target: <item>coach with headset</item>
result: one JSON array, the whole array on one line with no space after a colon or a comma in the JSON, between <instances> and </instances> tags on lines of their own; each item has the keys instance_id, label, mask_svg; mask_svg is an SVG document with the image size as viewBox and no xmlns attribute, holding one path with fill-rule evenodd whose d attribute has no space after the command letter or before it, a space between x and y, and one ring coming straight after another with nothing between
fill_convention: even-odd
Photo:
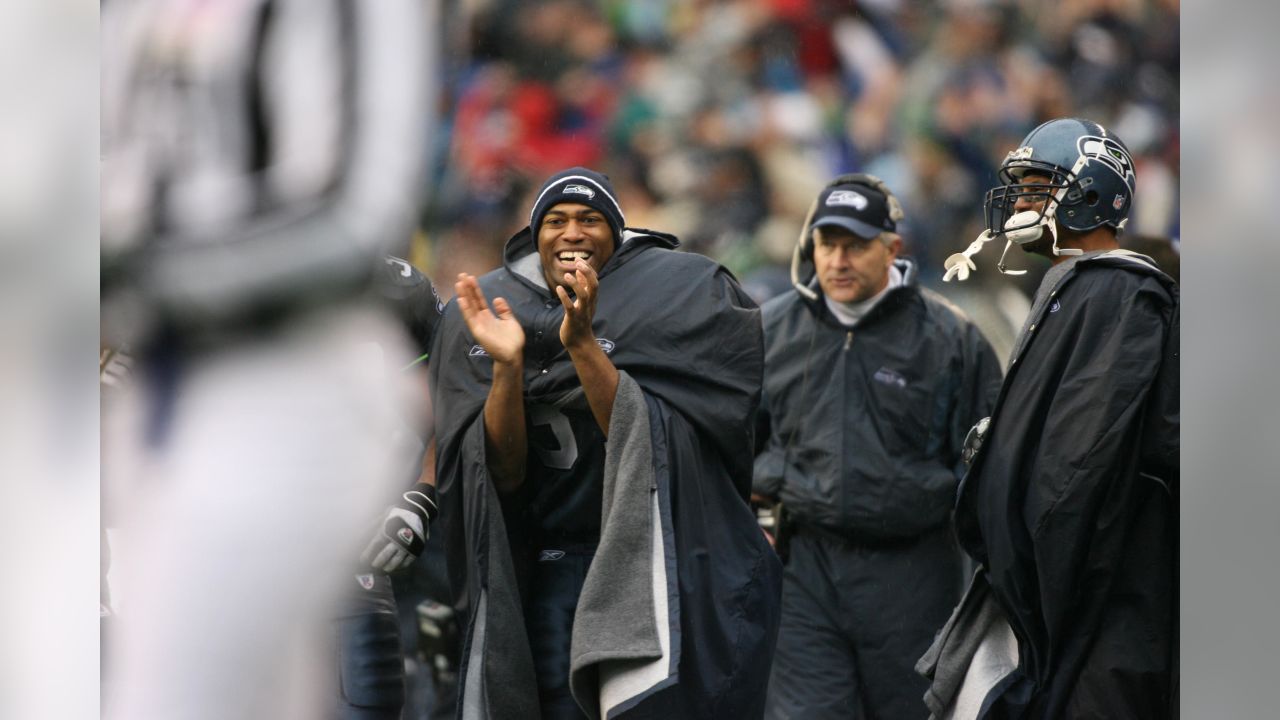
<instances>
[{"instance_id":1,"label":"coach with headset","mask_svg":"<svg viewBox=\"0 0 1280 720\"><path fill-rule=\"evenodd\" d=\"M752 493L768 502L780 502L790 519L781 626L767 697L767 718L924 718L926 682L912 668L958 599L963 580L961 556L949 528L965 435L977 420L989 414L1002 374L989 343L961 311L937 294L916 284L917 265L901 253L903 240L895 231L904 214L896 198L878 177L858 174L838 176L821 191L807 219L792 261L793 292L784 293L763 306L766 359L764 394L759 415Z\"/></svg>"}]
</instances>

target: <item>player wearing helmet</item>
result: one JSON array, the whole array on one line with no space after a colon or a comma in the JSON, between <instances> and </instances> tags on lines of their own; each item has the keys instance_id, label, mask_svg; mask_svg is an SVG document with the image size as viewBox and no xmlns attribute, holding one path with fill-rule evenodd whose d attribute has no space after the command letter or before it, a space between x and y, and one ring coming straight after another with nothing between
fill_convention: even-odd
<instances>
[{"instance_id":1,"label":"player wearing helmet","mask_svg":"<svg viewBox=\"0 0 1280 720\"><path fill-rule=\"evenodd\" d=\"M919 668L933 679L929 705L940 716L952 699L956 717L1107 718L1169 717L1176 714L1177 524L1179 421L1178 398L1178 288L1149 258L1119 248L1117 240L1133 201L1134 169L1123 144L1095 122L1061 118L1038 127L1006 158L1000 173L1002 184L987 193L988 233L1054 258L1012 351L1006 378L991 416L972 432L972 463L959 491L956 519L960 543L980 566L968 595ZM979 655L984 662L962 662Z\"/></svg>"},{"instance_id":2,"label":"player wearing helmet","mask_svg":"<svg viewBox=\"0 0 1280 720\"><path fill-rule=\"evenodd\" d=\"M765 388L758 423L753 488L758 497L781 502L789 519L780 542L786 545L782 624L771 676L766 718L907 718L920 714L925 683L911 668L959 596L963 585L962 555L951 536L950 523L963 440L971 424L989 412L1001 376L996 356L977 328L943 297L917 285L915 261L900 256L902 211L890 189L874 175L849 175L836 178L821 192L800 235L793 262L795 288L762 307L765 338Z\"/></svg>"},{"instance_id":3,"label":"player wearing helmet","mask_svg":"<svg viewBox=\"0 0 1280 720\"><path fill-rule=\"evenodd\" d=\"M1136 178L1132 158L1122 142L1097 123L1080 119L1061 119L1045 123L1031 132L1018 148L1009 152L997 173L1002 183L987 192L984 201L986 229L967 250L947 258L945 280L958 276L963 280L976 268L971 258L989 240L1004 238L1007 244L999 262L999 269L1007 274L1021 274L1026 271L1007 270L1005 259L1008 249L1016 244L1025 251L1050 257L1054 262L1108 245L1123 231L1134 196Z\"/></svg>"}]
</instances>

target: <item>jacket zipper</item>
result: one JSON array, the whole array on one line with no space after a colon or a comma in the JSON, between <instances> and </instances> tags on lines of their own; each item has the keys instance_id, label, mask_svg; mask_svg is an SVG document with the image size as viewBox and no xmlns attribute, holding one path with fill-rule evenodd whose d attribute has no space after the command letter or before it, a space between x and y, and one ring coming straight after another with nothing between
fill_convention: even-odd
<instances>
[{"instance_id":1,"label":"jacket zipper","mask_svg":"<svg viewBox=\"0 0 1280 720\"><path fill-rule=\"evenodd\" d=\"M853 337L852 330L848 330L846 336L846 340L843 346L843 350L846 351L850 349Z\"/></svg>"}]
</instances>

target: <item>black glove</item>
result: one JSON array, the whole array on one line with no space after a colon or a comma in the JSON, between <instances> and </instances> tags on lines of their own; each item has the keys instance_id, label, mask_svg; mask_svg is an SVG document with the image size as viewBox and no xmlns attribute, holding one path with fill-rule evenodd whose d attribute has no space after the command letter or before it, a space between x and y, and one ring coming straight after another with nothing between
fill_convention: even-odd
<instances>
[{"instance_id":1,"label":"black glove","mask_svg":"<svg viewBox=\"0 0 1280 720\"><path fill-rule=\"evenodd\" d=\"M375 569L385 573L389 573L409 566L421 553L429 536L429 525L438 515L438 505L435 487L421 482L413 489L404 493L397 504L389 508L381 525L360 558Z\"/></svg>"}]
</instances>

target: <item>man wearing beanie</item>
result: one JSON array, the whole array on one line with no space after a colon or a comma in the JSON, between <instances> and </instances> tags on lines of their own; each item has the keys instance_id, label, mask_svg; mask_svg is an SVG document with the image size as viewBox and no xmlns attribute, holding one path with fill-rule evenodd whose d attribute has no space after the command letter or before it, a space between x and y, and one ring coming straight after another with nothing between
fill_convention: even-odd
<instances>
[{"instance_id":1,"label":"man wearing beanie","mask_svg":"<svg viewBox=\"0 0 1280 720\"><path fill-rule=\"evenodd\" d=\"M502 267L479 278L461 274L433 351L432 388L438 423L438 478L452 583L468 605L460 674L463 718L760 718L777 625L781 570L748 505L753 416L760 398L764 356L759 311L726 270L703 256L677 252L678 240L668 234L625 227L624 213L606 176L584 168L571 168L549 178L535 198L528 227L507 241Z\"/></svg>"},{"instance_id":2,"label":"man wearing beanie","mask_svg":"<svg viewBox=\"0 0 1280 720\"><path fill-rule=\"evenodd\" d=\"M995 354L975 326L942 297L916 285L916 264L900 254L902 210L886 185L870 174L839 176L820 192L803 230L793 260L794 290L769 301L762 310L766 349L764 393L757 432L762 450L755 460L753 490L762 501L780 503L785 518L778 544L787 554L782 597L782 623L769 686L766 718L906 720L928 716L922 699L927 684L912 668L958 599L963 581L961 556L949 529L965 433L990 410L1001 376Z\"/></svg>"}]
</instances>

